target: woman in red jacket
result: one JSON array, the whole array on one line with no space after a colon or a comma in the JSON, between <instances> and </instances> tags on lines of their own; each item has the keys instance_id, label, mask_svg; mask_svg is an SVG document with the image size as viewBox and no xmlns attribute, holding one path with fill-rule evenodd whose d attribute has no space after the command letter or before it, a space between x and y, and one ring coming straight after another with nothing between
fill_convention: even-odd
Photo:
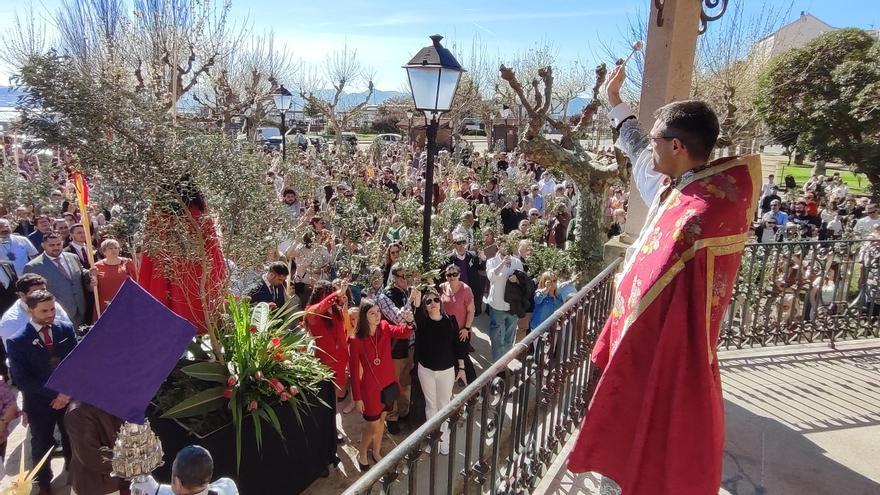
<instances>
[{"instance_id":1,"label":"woman in red jacket","mask_svg":"<svg viewBox=\"0 0 880 495\"><path fill-rule=\"evenodd\" d=\"M381 445L386 413L393 408L393 399L384 404L382 398L384 388L392 392L395 386L399 396L399 386L391 354L391 338L403 339L409 337L413 329L413 314L407 311L404 315L405 325L394 325L382 320L380 308L373 299L363 298L360 305L356 336L350 342L350 369L356 370L360 367L362 373L352 373L352 393L358 409L367 422L367 427L363 430L358 457L359 467L363 471L369 468L368 451L372 446L372 459L378 463L381 459Z\"/></svg>"},{"instance_id":2,"label":"woman in red jacket","mask_svg":"<svg viewBox=\"0 0 880 495\"><path fill-rule=\"evenodd\" d=\"M345 320L348 316L346 307L348 302L348 283L340 283L337 290L328 281L321 281L314 286L309 305L305 308L308 313L305 317L305 327L315 339L317 350L316 355L320 361L332 370L337 391L337 397L338 401L344 400L346 393L346 374L349 361L349 354L348 335L345 329Z\"/></svg>"}]
</instances>

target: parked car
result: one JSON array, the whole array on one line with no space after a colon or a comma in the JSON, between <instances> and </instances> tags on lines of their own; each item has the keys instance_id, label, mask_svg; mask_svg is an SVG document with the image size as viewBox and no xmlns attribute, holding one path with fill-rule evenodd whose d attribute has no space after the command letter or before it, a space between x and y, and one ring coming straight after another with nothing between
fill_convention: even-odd
<instances>
[{"instance_id":1,"label":"parked car","mask_svg":"<svg viewBox=\"0 0 880 495\"><path fill-rule=\"evenodd\" d=\"M384 144L387 143L396 143L402 141L402 136L399 134L386 133L388 134L380 134L375 138Z\"/></svg>"},{"instance_id":2,"label":"parked car","mask_svg":"<svg viewBox=\"0 0 880 495\"><path fill-rule=\"evenodd\" d=\"M280 146L281 136L280 130L275 127L258 127L255 137L255 142L259 145L266 146L264 145Z\"/></svg>"}]
</instances>

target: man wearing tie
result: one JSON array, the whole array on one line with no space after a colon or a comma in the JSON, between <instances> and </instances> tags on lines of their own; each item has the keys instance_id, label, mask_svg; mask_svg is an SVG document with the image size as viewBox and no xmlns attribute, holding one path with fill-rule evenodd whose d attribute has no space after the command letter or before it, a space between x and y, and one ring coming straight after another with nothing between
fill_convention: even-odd
<instances>
[{"instance_id":1,"label":"man wearing tie","mask_svg":"<svg viewBox=\"0 0 880 495\"><path fill-rule=\"evenodd\" d=\"M35 465L47 451L54 448L54 433L56 425L60 429L65 460L70 460L69 442L63 423L64 412L70 400L68 396L45 388L45 384L54 370L76 345L73 326L55 323L55 297L47 291L39 290L27 296L26 303L30 317L27 325L7 341L7 353L14 382L23 394L23 410L27 414L31 429L31 457ZM50 485L53 477L50 462L43 465L36 478L39 486L39 495L47 495L51 493Z\"/></svg>"},{"instance_id":2,"label":"man wearing tie","mask_svg":"<svg viewBox=\"0 0 880 495\"><path fill-rule=\"evenodd\" d=\"M289 270L286 264L279 261L270 264L268 268L267 273L263 275L261 282L250 290L248 294L251 299L251 304L263 302L273 304L277 307L282 307L285 303L286 299L285 292L285 284L289 275Z\"/></svg>"},{"instance_id":3,"label":"man wearing tie","mask_svg":"<svg viewBox=\"0 0 880 495\"><path fill-rule=\"evenodd\" d=\"M90 291L95 277L94 273L95 269L85 270L75 254L63 252L63 238L58 234L53 232L45 235L42 246L45 252L29 262L25 267L25 273L36 273L46 279L48 289L57 299L66 312L76 328L89 321L92 313L91 307L87 304L86 292Z\"/></svg>"},{"instance_id":4,"label":"man wearing tie","mask_svg":"<svg viewBox=\"0 0 880 495\"><path fill-rule=\"evenodd\" d=\"M87 242L83 225L78 223L71 226L69 231L71 241L69 245L62 250L65 252L75 254L78 258L83 267L87 269L91 268L86 251L86 242Z\"/></svg>"}]
</instances>

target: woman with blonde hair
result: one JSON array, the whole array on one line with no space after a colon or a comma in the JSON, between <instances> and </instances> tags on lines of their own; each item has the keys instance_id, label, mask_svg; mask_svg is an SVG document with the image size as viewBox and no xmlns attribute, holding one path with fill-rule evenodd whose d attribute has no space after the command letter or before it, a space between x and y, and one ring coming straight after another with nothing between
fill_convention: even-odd
<instances>
[{"instance_id":1,"label":"woman with blonde hair","mask_svg":"<svg viewBox=\"0 0 880 495\"><path fill-rule=\"evenodd\" d=\"M114 239L106 239L100 245L99 249L104 258L96 262L98 295L99 300L95 303L101 314L106 310L108 305L127 278L131 278L137 283L137 271L131 259L119 256L121 250L119 242Z\"/></svg>"}]
</instances>

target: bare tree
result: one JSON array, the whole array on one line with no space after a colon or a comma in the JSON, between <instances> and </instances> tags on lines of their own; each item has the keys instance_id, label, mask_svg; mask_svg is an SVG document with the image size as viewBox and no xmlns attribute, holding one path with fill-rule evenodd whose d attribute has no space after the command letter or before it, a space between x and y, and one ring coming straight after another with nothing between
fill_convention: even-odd
<instances>
[{"instance_id":1,"label":"bare tree","mask_svg":"<svg viewBox=\"0 0 880 495\"><path fill-rule=\"evenodd\" d=\"M299 65L287 47L275 48L274 32L250 38L248 47L233 51L217 61L216 66L204 83L193 92L194 100L208 109L212 117L222 129L236 116L244 116L250 124L248 128L254 128L274 109L271 93L286 81L292 81Z\"/></svg>"},{"instance_id":2,"label":"bare tree","mask_svg":"<svg viewBox=\"0 0 880 495\"><path fill-rule=\"evenodd\" d=\"M0 53L0 60L9 66L15 68L21 67L34 56L41 55L45 52L49 43L47 36L45 23L39 20L33 8L32 2L25 6L24 14L20 16L18 12L14 13L13 20L9 30L0 35L0 41L3 49Z\"/></svg>"},{"instance_id":3,"label":"bare tree","mask_svg":"<svg viewBox=\"0 0 880 495\"><path fill-rule=\"evenodd\" d=\"M342 147L342 132L348 129L352 123L358 119L369 102L374 92L373 77L359 60L356 49L349 49L346 44L342 49L327 55L321 69L314 67L302 72L298 83L300 95L309 104L323 115L333 128L336 135L337 147ZM368 89L363 100L349 107L345 106L346 89L350 89L365 81ZM321 90L325 90L329 84L334 89L331 97L323 97Z\"/></svg>"}]
</instances>

